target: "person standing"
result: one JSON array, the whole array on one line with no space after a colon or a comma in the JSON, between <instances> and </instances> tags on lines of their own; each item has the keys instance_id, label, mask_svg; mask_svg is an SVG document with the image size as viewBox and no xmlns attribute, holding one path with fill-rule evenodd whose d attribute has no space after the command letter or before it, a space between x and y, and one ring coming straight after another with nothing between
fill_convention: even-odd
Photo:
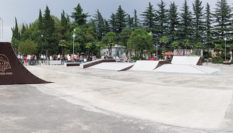
<instances>
[{"instance_id":1,"label":"person standing","mask_svg":"<svg viewBox=\"0 0 233 133\"><path fill-rule=\"evenodd\" d=\"M24 57L24 64L26 67L27 63L27 57Z\"/></svg>"}]
</instances>

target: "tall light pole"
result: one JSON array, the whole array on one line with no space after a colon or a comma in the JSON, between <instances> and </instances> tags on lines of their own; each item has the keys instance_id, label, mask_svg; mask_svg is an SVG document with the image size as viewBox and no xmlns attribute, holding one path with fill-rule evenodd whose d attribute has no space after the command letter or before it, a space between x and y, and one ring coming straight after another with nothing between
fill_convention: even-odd
<instances>
[{"instance_id":1,"label":"tall light pole","mask_svg":"<svg viewBox=\"0 0 233 133\"><path fill-rule=\"evenodd\" d=\"M228 38L224 37L225 45L225 62L226 60L226 43L227 39Z\"/></svg>"},{"instance_id":2,"label":"tall light pole","mask_svg":"<svg viewBox=\"0 0 233 133\"><path fill-rule=\"evenodd\" d=\"M158 60L158 44L157 43L155 44L156 48L156 57Z\"/></svg>"},{"instance_id":3,"label":"tall light pole","mask_svg":"<svg viewBox=\"0 0 233 133\"><path fill-rule=\"evenodd\" d=\"M75 34L75 28L72 36L73 38L73 57L74 55L74 43L76 35Z\"/></svg>"},{"instance_id":4,"label":"tall light pole","mask_svg":"<svg viewBox=\"0 0 233 133\"><path fill-rule=\"evenodd\" d=\"M73 56L74 54L74 46L75 34L73 34Z\"/></svg>"},{"instance_id":5,"label":"tall light pole","mask_svg":"<svg viewBox=\"0 0 233 133\"><path fill-rule=\"evenodd\" d=\"M42 33L41 35L41 44L42 42L41 46L42 44L42 49L41 53L43 54L44 49L43 38L44 37Z\"/></svg>"}]
</instances>

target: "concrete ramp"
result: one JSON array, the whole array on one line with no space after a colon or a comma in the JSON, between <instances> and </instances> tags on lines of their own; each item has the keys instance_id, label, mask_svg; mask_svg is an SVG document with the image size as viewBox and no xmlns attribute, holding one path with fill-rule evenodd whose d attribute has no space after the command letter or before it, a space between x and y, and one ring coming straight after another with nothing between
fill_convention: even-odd
<instances>
[{"instance_id":1,"label":"concrete ramp","mask_svg":"<svg viewBox=\"0 0 233 133\"><path fill-rule=\"evenodd\" d=\"M27 70L23 65L17 58L12 48L10 43L0 43L0 85L20 84L32 84L49 83L37 77Z\"/></svg>"},{"instance_id":2,"label":"concrete ramp","mask_svg":"<svg viewBox=\"0 0 233 133\"><path fill-rule=\"evenodd\" d=\"M178 64L189 65L200 65L200 60L201 60L200 56L173 56L172 62L170 63L174 64Z\"/></svg>"},{"instance_id":3,"label":"concrete ramp","mask_svg":"<svg viewBox=\"0 0 233 133\"><path fill-rule=\"evenodd\" d=\"M208 67L194 65L190 65L174 64L166 64L154 70L156 72L171 73L175 73L190 74L213 74L219 72L219 70L217 69L212 68Z\"/></svg>"},{"instance_id":4,"label":"concrete ramp","mask_svg":"<svg viewBox=\"0 0 233 133\"><path fill-rule=\"evenodd\" d=\"M90 68L96 69L109 70L118 71L122 71L128 68L133 66L135 64L133 63L122 63L114 62L116 63L112 62L113 63L109 62L110 63L105 62L91 67Z\"/></svg>"},{"instance_id":5,"label":"concrete ramp","mask_svg":"<svg viewBox=\"0 0 233 133\"><path fill-rule=\"evenodd\" d=\"M151 71L155 69L155 67L156 69L159 63L159 61L147 61L139 60L141 61L137 61L134 66L129 70L134 71Z\"/></svg>"},{"instance_id":6,"label":"concrete ramp","mask_svg":"<svg viewBox=\"0 0 233 133\"><path fill-rule=\"evenodd\" d=\"M117 62L113 59L106 59L108 60L104 59L100 59L96 60L84 63L83 63L79 66L84 69L87 68L100 64L106 62Z\"/></svg>"}]
</instances>

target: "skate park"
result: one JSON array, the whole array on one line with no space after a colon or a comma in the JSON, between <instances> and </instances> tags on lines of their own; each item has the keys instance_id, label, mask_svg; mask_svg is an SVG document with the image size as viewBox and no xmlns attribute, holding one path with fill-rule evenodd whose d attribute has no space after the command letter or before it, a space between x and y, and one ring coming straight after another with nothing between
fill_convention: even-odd
<instances>
[{"instance_id":1,"label":"skate park","mask_svg":"<svg viewBox=\"0 0 233 133\"><path fill-rule=\"evenodd\" d=\"M216 69L206 66L200 66L202 65L200 62L201 58L198 56L174 56L171 62L161 61L146 61L140 60L133 63L122 63L112 62L110 63L104 62L97 64L93 64L93 66L87 68L94 69L108 70L117 71L123 71L121 70L127 71L146 72L165 73L170 73L197 74L214 74L219 72L220 70L221 69Z\"/></svg>"},{"instance_id":2,"label":"skate park","mask_svg":"<svg viewBox=\"0 0 233 133\"><path fill-rule=\"evenodd\" d=\"M86 63L89 67L85 69L85 64L73 67L67 67L64 65L48 65L26 66L23 70L21 65L11 64L11 59L16 60L16 57L7 57L14 75L15 72L28 69L32 74L29 78L38 77L42 78L38 81L24 82L15 80L13 85L1 85L1 92L3 95L1 105L7 110L10 106L12 111L18 112L15 117L10 114L1 114L0 122L6 119L19 130L20 126L11 119L18 119L19 123L24 122L30 122L38 124L38 129L46 126L39 121L34 121L30 118L43 121L49 121L56 124L53 114L60 113L62 119L71 119L75 121L76 114L71 108L76 108L90 112L94 112L97 116L102 115L107 121L109 116L119 118L118 123L124 123L128 121L138 123L146 128L156 127L161 132L205 132L221 132L225 133L232 132L233 128L233 120L232 116L233 112L233 88L229 85L232 81L231 76L233 72L230 65L228 66L209 64L198 65L199 57L175 57L170 64L164 62L158 68L159 61L140 61L133 63L120 63L109 61L95 61L93 66L88 65L91 63ZM49 113L48 119L29 115L36 113L32 108L38 108L46 117ZM45 105L36 106L31 102L39 100ZM18 103L25 109L15 108L12 106ZM47 103L44 99L50 99L52 103ZM65 117L64 115L67 111L72 113ZM23 120L17 118L22 115L25 116ZM32 129L26 126L20 128L27 128L30 132ZM1 84L6 84L6 80L2 80ZM64 108L64 105L69 106L70 109ZM49 110L45 110L41 107L49 108ZM144 131L142 127L138 132ZM127 68L129 68L125 71L119 71ZM26 111L31 111L28 115ZM102 62L97 65L96 62ZM201 71L195 71L194 68ZM22 90L28 95L25 95ZM24 97L19 96L24 94ZM93 126L88 128L95 128ZM0 52L9 56L5 53ZM12 82L7 83L12 84Z\"/></svg>"},{"instance_id":3,"label":"skate park","mask_svg":"<svg viewBox=\"0 0 233 133\"><path fill-rule=\"evenodd\" d=\"M0 28L0 133L233 133L233 24L232 0L189 0L153 1L147 0L141 1L125 0L89 1L73 0L69 1L61 0L55 2L50 0L36 1L5 1L1 3Z\"/></svg>"}]
</instances>

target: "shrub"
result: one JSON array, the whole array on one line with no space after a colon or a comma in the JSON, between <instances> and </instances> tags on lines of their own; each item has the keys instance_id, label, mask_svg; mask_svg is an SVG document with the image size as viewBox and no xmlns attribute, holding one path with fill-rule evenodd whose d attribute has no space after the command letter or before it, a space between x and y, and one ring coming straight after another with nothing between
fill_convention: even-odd
<instances>
[{"instance_id":1,"label":"shrub","mask_svg":"<svg viewBox=\"0 0 233 133\"><path fill-rule=\"evenodd\" d=\"M20 42L19 47L19 51L20 53L25 55L32 54L36 54L37 52L37 44L31 40L25 40L27 41Z\"/></svg>"},{"instance_id":2,"label":"shrub","mask_svg":"<svg viewBox=\"0 0 233 133\"><path fill-rule=\"evenodd\" d=\"M223 63L223 58L221 56L217 56L212 58L212 63L220 64Z\"/></svg>"}]
</instances>

